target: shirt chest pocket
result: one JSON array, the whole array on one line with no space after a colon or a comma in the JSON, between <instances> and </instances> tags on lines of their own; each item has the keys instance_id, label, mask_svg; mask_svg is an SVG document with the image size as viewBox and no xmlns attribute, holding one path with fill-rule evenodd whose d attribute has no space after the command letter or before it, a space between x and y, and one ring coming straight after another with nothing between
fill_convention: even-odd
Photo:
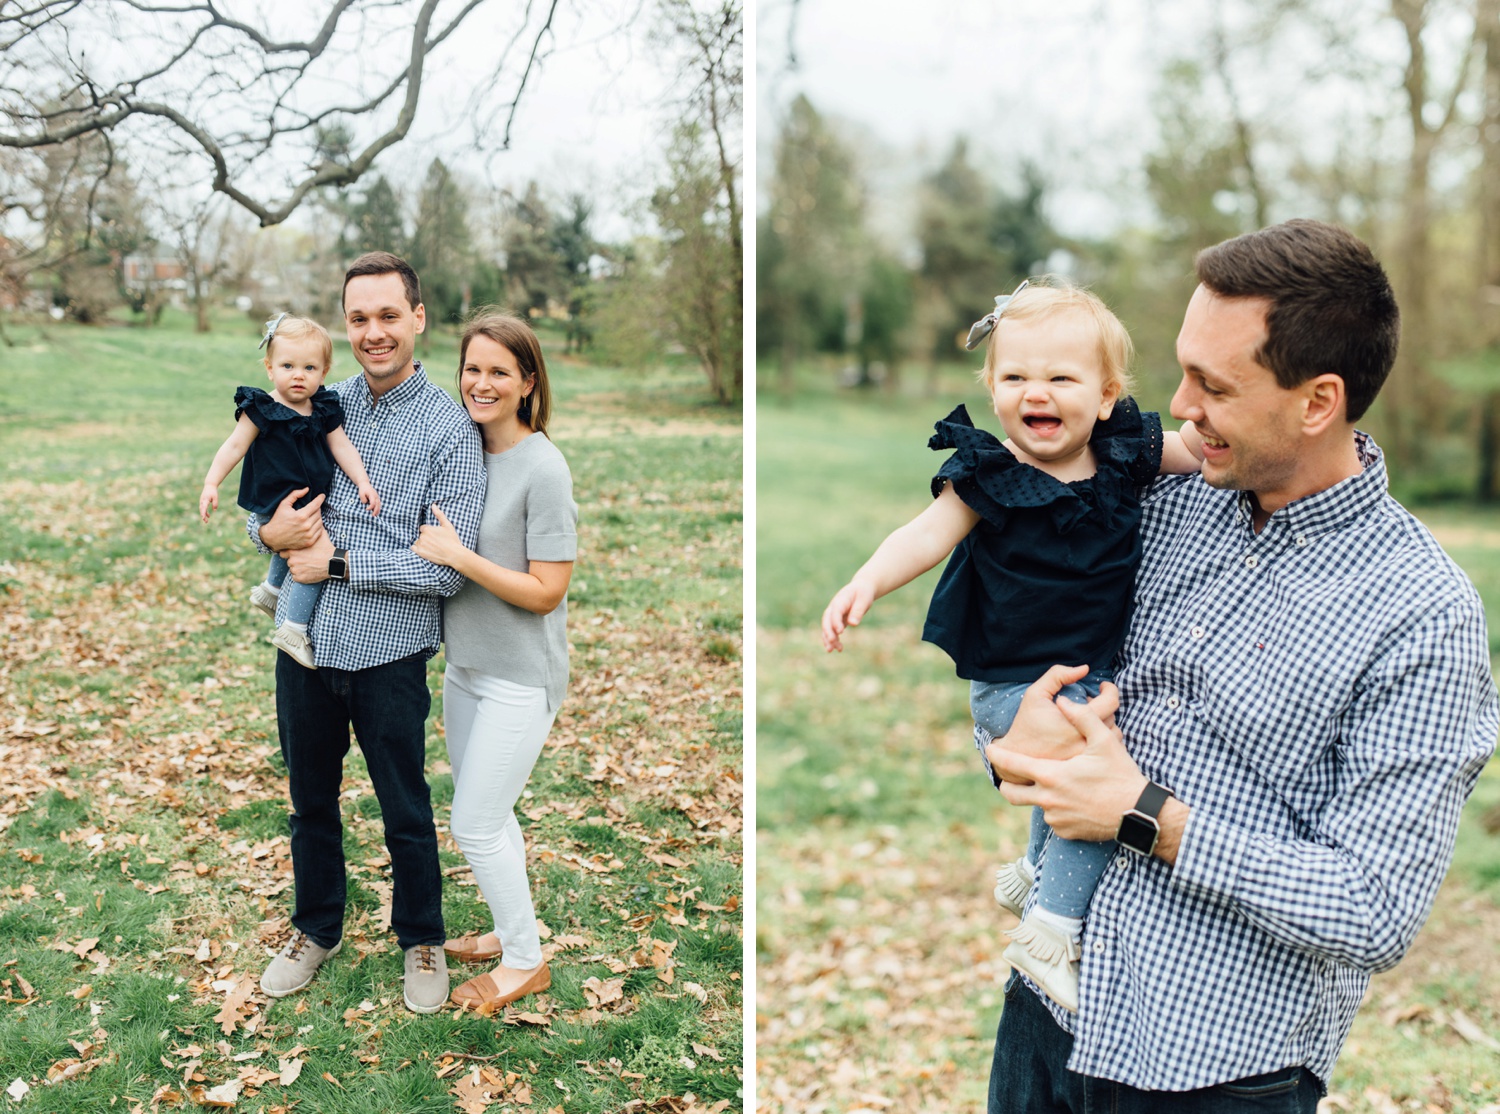
<instances>
[{"instance_id":1,"label":"shirt chest pocket","mask_svg":"<svg viewBox=\"0 0 1500 1114\"><path fill-rule=\"evenodd\" d=\"M1320 653L1306 638L1288 637L1297 620L1292 618L1256 633L1226 638L1218 645L1208 645L1194 669L1198 682L1187 702L1189 711L1268 782L1284 788L1295 784L1309 765L1324 757L1337 741L1339 719L1350 703L1355 678L1345 673L1339 656L1325 649Z\"/></svg>"}]
</instances>

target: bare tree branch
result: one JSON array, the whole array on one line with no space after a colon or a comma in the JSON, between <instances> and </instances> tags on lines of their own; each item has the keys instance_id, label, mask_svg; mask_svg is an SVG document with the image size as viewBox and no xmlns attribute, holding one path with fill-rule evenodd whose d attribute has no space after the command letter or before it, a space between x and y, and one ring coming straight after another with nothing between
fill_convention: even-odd
<instances>
[{"instance_id":1,"label":"bare tree branch","mask_svg":"<svg viewBox=\"0 0 1500 1114\"><path fill-rule=\"evenodd\" d=\"M384 153L407 136L417 116L428 60L487 0L327 0L315 34L283 40L263 28L225 14L213 0L173 4L139 0L32 0L28 8L0 2L0 42L17 45L0 56L0 150L37 151L99 135L130 135L133 161L149 148L148 161L203 160L212 186L268 226L282 222L315 190L351 185ZM508 110L504 142L507 147L524 91L541 61L561 0L547 0L537 17L528 3L510 40L531 46L519 73L495 74L490 93ZM409 44L395 69L385 45L395 33Z\"/></svg>"}]
</instances>

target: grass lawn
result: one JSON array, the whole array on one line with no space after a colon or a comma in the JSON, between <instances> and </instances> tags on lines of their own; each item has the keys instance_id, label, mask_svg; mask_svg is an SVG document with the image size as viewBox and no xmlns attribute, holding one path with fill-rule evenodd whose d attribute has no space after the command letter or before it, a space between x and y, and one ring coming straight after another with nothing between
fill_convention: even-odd
<instances>
[{"instance_id":1,"label":"grass lawn","mask_svg":"<svg viewBox=\"0 0 1500 1114\"><path fill-rule=\"evenodd\" d=\"M757 999L758 1101L761 1112L981 1112L1006 968L1000 957L1009 920L995 910L990 895L994 866L1021 853L1027 816L999 800L976 772L965 689L943 652L918 640L937 571L877 603L840 656L822 653L816 627L826 601L889 531L925 506L927 482L942 458L925 448L932 422L963 401L979 426L999 430L967 372L954 368L936 396L841 393L811 381L790 407L765 393L758 402L757 487ZM1500 1113L1500 951L1500 839L1483 828L1483 814L1500 806L1500 772L1485 772L1465 814L1456 861L1428 923L1403 964L1376 979L1337 1067L1326 1110L1380 1114L1405 1110ZM1490 609L1493 648L1500 647L1500 514L1446 508L1421 514L1479 587ZM1145 408L1165 409L1167 398L1145 397Z\"/></svg>"},{"instance_id":2,"label":"grass lawn","mask_svg":"<svg viewBox=\"0 0 1500 1114\"><path fill-rule=\"evenodd\" d=\"M253 1112L708 1111L742 1107L741 442L738 414L709 405L694 369L672 365L642 377L567 356L546 336L555 395L554 439L570 460L580 512L580 552L569 597L573 684L520 809L553 987L492 1017L449 1010L421 1018L401 1006L402 957L386 927L391 887L378 804L356 748L346 765L343 799L350 900L343 949L305 993L271 1002L255 986L263 966L288 935L291 899L285 780L277 745L269 622L245 601L265 565L245 537L232 474L210 525L197 521L196 494L214 450L231 429L234 386L263 383L253 322L227 316L205 337L171 314L159 329L8 326L17 343L0 357L0 762L0 1084L31 1111L141 1111L200 1105ZM426 743L445 879L444 914L450 935L488 927L487 910L446 828L453 788L441 730L441 654L429 665L435 705ZM426 358L433 380L448 386L457 357L452 336L436 337ZM332 379L358 372L340 337Z\"/></svg>"}]
</instances>

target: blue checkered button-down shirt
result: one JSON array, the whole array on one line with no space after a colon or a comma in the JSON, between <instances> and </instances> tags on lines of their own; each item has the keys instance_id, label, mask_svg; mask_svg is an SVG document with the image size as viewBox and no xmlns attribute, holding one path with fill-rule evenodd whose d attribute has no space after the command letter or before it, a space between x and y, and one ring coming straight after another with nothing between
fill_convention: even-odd
<instances>
[{"instance_id":1,"label":"blue checkered button-down shirt","mask_svg":"<svg viewBox=\"0 0 1500 1114\"><path fill-rule=\"evenodd\" d=\"M345 410L345 431L358 452L381 499L381 513L375 517L359 499L354 483L337 468L323 511L324 527L335 547L349 550L350 581L325 581L308 631L318 666L352 670L367 668L419 653L431 658L441 643L441 598L455 594L464 582L460 573L422 559L410 550L423 523L437 523L429 508L438 504L469 548L476 546L486 481L477 429L462 408L443 390L428 381L419 362L413 375L376 399L362 374L331 386ZM252 516L247 526L258 545L258 525Z\"/></svg>"},{"instance_id":2,"label":"blue checkered button-down shirt","mask_svg":"<svg viewBox=\"0 0 1500 1114\"><path fill-rule=\"evenodd\" d=\"M1076 1035L1070 1069L1152 1090L1188 1090L1300 1064L1327 1081L1372 973L1396 965L1420 929L1450 862L1461 808L1494 746L1500 721L1482 606L1475 589L1422 525L1389 496L1380 449L1359 434L1363 473L1287 506L1254 533L1246 495L1209 488L1199 476L1165 478L1147 496L1136 611L1115 671L1122 698L1118 718L1128 749L1148 777L1171 788L1192 810L1174 867L1120 850L1096 892L1085 921L1079 1013L1075 1017L1048 1003L1059 1023Z\"/></svg>"}]
</instances>

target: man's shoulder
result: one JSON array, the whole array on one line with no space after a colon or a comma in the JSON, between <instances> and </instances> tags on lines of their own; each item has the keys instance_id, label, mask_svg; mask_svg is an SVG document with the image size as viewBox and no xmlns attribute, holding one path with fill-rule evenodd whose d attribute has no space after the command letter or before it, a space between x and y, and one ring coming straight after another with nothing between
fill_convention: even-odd
<instances>
[{"instance_id":1,"label":"man's shoulder","mask_svg":"<svg viewBox=\"0 0 1500 1114\"><path fill-rule=\"evenodd\" d=\"M1427 610L1446 607L1478 605L1478 593L1465 571L1452 559L1433 530L1388 493L1376 506L1373 513L1362 518L1355 526L1360 546L1367 546L1376 559L1370 572L1377 578L1387 578L1411 588L1418 587Z\"/></svg>"}]
</instances>

